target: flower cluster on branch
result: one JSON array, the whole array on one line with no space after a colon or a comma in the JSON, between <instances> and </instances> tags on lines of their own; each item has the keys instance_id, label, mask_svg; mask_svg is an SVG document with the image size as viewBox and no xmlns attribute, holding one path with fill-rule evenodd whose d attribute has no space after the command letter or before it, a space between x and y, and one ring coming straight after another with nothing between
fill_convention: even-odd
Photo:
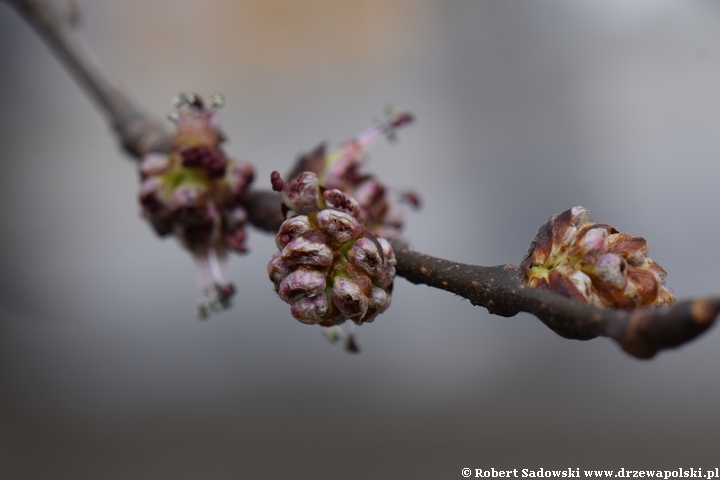
<instances>
[{"instance_id":1,"label":"flower cluster on branch","mask_svg":"<svg viewBox=\"0 0 720 480\"><path fill-rule=\"evenodd\" d=\"M245 221L262 230L275 232L279 252L268 268L280 298L293 304L290 312L301 321L335 326L346 319L366 323L389 305L392 280L391 269L411 282L449 291L504 317L530 312L556 333L568 339L587 340L601 335L613 339L628 353L638 358L649 358L664 349L677 347L706 332L720 312L720 296L674 302L674 294L664 285L665 271L648 257L645 239L620 233L611 226L589 222L585 210L577 207L551 218L537 234L520 268L510 265L487 267L462 264L414 252L398 234L403 223L386 188L370 175L358 172L363 152L372 140L390 135L411 117L398 115L329 154L322 145L298 160L286 186L278 174L273 177L274 191L250 188L252 168L230 162L220 147L222 139L212 113L197 96L185 96L180 103L187 110L178 113L178 130L174 137L157 121L114 85L62 11L50 0L7 0L34 27L102 111L126 151L141 161L141 198L144 214L159 234L175 233L201 263L210 285L217 286L215 300L222 304L232 293L216 261L229 250L244 251ZM417 194L401 191L397 198L416 205ZM351 335L346 337L346 348L351 351L357 348Z\"/></svg>"}]
</instances>

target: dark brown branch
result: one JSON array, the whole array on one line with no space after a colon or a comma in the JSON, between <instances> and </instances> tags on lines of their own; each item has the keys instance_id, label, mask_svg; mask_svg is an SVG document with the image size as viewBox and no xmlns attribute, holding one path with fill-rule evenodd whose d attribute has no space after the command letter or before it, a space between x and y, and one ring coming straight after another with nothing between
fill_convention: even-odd
<instances>
[{"instance_id":1,"label":"dark brown branch","mask_svg":"<svg viewBox=\"0 0 720 480\"><path fill-rule=\"evenodd\" d=\"M114 129L125 150L133 156L140 159L144 153L168 151L171 143L171 137L161 122L149 116L114 84L103 70L82 38L73 29L73 21L67 10L63 12L59 3L47 0L6 0L17 9L26 20L40 35L69 71L98 105Z\"/></svg>"},{"instance_id":2,"label":"dark brown branch","mask_svg":"<svg viewBox=\"0 0 720 480\"><path fill-rule=\"evenodd\" d=\"M246 199L245 204L248 214L250 222L256 227L265 231L274 233L278 230L284 219L281 209L281 205L282 201L279 193L268 190L261 190L251 190Z\"/></svg>"},{"instance_id":3,"label":"dark brown branch","mask_svg":"<svg viewBox=\"0 0 720 480\"><path fill-rule=\"evenodd\" d=\"M604 309L576 301L545 290L534 289L524 284L519 269L512 265L485 267L452 262L413 251L401 242L392 241L397 260L397 274L416 284L424 284L451 292L469 300L472 304L485 307L491 313L508 317L525 311L536 316L557 334L570 339L587 340L601 336L612 338L627 352L638 358L651 358L660 350L676 347L691 340L706 331L714 322L720 310L720 296L679 302L668 309L647 309L625 310Z\"/></svg>"}]
</instances>

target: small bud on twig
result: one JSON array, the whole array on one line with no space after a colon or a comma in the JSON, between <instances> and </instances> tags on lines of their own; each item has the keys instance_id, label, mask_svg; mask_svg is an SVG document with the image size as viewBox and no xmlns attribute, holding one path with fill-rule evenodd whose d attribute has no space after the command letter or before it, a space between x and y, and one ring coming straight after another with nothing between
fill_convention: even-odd
<instances>
[{"instance_id":1,"label":"small bud on twig","mask_svg":"<svg viewBox=\"0 0 720 480\"><path fill-rule=\"evenodd\" d=\"M539 229L526 256L521 265L525 281L532 287L549 289L571 298L601 307L630 309L638 307L656 306L672 303L675 299L673 292L664 285L666 273L660 266L647 256L647 243L645 239L618 232L614 227L589 220L587 208L575 207L553 217Z\"/></svg>"}]
</instances>

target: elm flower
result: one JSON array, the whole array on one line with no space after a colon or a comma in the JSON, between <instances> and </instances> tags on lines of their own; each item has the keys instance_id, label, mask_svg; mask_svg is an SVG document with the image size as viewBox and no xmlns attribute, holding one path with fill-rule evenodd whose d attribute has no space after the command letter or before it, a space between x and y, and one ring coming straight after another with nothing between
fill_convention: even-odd
<instances>
[{"instance_id":1,"label":"elm flower","mask_svg":"<svg viewBox=\"0 0 720 480\"><path fill-rule=\"evenodd\" d=\"M420 203L419 196L411 191L397 192L387 187L372 175L361 171L369 147L383 137L393 140L398 129L414 120L411 114L389 111L385 120L342 145L335 151L328 152L324 144L301 156L287 183L278 172L273 172L270 179L273 190L281 193L283 214L286 219L276 235L277 252L267 266L268 274L279 297L291 305L290 314L301 323L322 325L326 337L332 341L343 340L347 352L359 352L351 323L359 325L371 322L390 306L396 262L392 248L386 238L399 238L403 223L403 203L418 209Z\"/></svg>"},{"instance_id":2,"label":"elm flower","mask_svg":"<svg viewBox=\"0 0 720 480\"><path fill-rule=\"evenodd\" d=\"M591 221L588 217L588 210L582 207L575 207L553 217L538 230L520 267L526 283L533 287L552 290L567 297L601 307L627 309L642 307L654 307L669 304L675 301L674 293L665 284L666 272L648 256L647 242L644 238L622 233L608 225Z\"/></svg>"},{"instance_id":3,"label":"elm flower","mask_svg":"<svg viewBox=\"0 0 720 480\"><path fill-rule=\"evenodd\" d=\"M227 280L222 268L228 252L244 253L247 249L245 245L247 213L244 206L246 194L255 173L251 164L234 162L227 157L221 145L225 138L218 125L217 110L225 103L221 95L213 95L208 106L198 94L180 94L174 101L176 110L168 116L177 125L170 154L152 153L145 156L140 163L141 183L139 197L143 215L160 236L175 235L195 259L198 275L198 287L201 297L197 306L198 317L205 318L212 312L229 308L234 286Z\"/></svg>"},{"instance_id":4,"label":"elm flower","mask_svg":"<svg viewBox=\"0 0 720 480\"><path fill-rule=\"evenodd\" d=\"M281 189L286 212L289 217L281 226L276 236L277 251L267 266L268 274L280 299L291 305L290 314L301 323L322 325L331 329L326 331L328 338L343 338L347 351L359 351L353 334L336 328L349 320L358 325L371 322L390 306L395 268L395 257L389 241L376 237L363 225L363 218L357 201L340 190L326 190L320 186L315 173L305 171L286 184L275 171L272 177L273 188Z\"/></svg>"}]
</instances>

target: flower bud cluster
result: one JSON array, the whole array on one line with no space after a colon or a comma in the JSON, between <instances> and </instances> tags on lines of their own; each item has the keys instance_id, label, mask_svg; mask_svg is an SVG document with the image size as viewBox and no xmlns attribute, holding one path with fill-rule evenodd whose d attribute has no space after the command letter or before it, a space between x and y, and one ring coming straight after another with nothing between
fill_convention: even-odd
<instances>
[{"instance_id":1,"label":"flower bud cluster","mask_svg":"<svg viewBox=\"0 0 720 480\"><path fill-rule=\"evenodd\" d=\"M665 286L666 272L648 256L646 239L619 232L614 227L589 220L587 210L582 207L575 207L553 217L538 230L520 267L526 283L533 287L552 290L565 296L601 307L627 309L658 306L674 302L675 297L671 289Z\"/></svg>"},{"instance_id":2,"label":"flower bud cluster","mask_svg":"<svg viewBox=\"0 0 720 480\"><path fill-rule=\"evenodd\" d=\"M281 191L288 219L281 226L276 236L277 252L267 266L269 276L280 298L291 305L291 315L301 322L329 327L350 320L357 324L371 322L389 307L395 271L395 258L392 248L387 240L375 237L363 224L360 207L356 200L339 190L321 188L316 173L305 171L286 184L274 173L272 179L274 188Z\"/></svg>"},{"instance_id":3,"label":"flower bud cluster","mask_svg":"<svg viewBox=\"0 0 720 480\"><path fill-rule=\"evenodd\" d=\"M168 117L177 124L170 154L149 153L142 160L140 167L141 185L139 195L142 212L160 236L174 234L193 255L198 266L199 287L206 300L198 306L199 316L204 317L211 310L226 308L229 304L228 300L234 290L224 279L219 263L228 251L246 252L245 244L247 213L244 207L245 196L254 175L253 167L247 163L237 163L229 160L221 146L224 136L218 127L216 111L224 103L221 95L213 95L208 106L198 94L180 94L175 100L176 110Z\"/></svg>"}]
</instances>

